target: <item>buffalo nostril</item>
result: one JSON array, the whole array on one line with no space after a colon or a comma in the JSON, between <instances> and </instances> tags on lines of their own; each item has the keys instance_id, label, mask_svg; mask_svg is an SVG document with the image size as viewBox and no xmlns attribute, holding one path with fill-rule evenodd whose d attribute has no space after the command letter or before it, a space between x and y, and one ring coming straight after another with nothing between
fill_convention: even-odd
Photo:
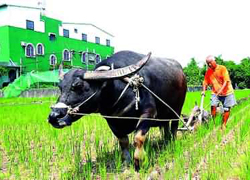
<instances>
[{"instance_id":1,"label":"buffalo nostril","mask_svg":"<svg viewBox=\"0 0 250 180\"><path fill-rule=\"evenodd\" d=\"M51 112L50 115L50 117L55 118L57 118L60 114L57 112Z\"/></svg>"},{"instance_id":2,"label":"buffalo nostril","mask_svg":"<svg viewBox=\"0 0 250 180\"><path fill-rule=\"evenodd\" d=\"M49 120L48 118L49 122L53 122L53 121L57 120L58 116L59 118L60 113L56 112L51 112L49 116Z\"/></svg>"}]
</instances>

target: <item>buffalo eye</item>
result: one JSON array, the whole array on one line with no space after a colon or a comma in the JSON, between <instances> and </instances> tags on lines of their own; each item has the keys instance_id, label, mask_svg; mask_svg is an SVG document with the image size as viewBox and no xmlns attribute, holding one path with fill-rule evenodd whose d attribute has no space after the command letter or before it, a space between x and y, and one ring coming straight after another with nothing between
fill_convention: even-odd
<instances>
[{"instance_id":1,"label":"buffalo eye","mask_svg":"<svg viewBox=\"0 0 250 180\"><path fill-rule=\"evenodd\" d=\"M90 86L86 81L84 84L84 91L87 92L90 90Z\"/></svg>"},{"instance_id":2,"label":"buffalo eye","mask_svg":"<svg viewBox=\"0 0 250 180\"><path fill-rule=\"evenodd\" d=\"M82 89L83 85L83 82L79 81L75 81L77 82L72 83L71 87L71 91L72 89L73 91Z\"/></svg>"}]
</instances>

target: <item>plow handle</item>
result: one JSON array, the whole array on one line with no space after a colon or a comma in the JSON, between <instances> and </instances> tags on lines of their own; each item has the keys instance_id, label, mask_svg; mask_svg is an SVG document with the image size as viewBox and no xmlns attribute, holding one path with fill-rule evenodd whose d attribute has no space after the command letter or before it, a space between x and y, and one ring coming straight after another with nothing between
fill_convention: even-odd
<instances>
[{"instance_id":1,"label":"plow handle","mask_svg":"<svg viewBox=\"0 0 250 180\"><path fill-rule=\"evenodd\" d=\"M202 120L203 109L204 111L203 107L205 94L202 94L200 106L200 111L201 111L198 117L199 124L200 122L201 124Z\"/></svg>"}]
</instances>

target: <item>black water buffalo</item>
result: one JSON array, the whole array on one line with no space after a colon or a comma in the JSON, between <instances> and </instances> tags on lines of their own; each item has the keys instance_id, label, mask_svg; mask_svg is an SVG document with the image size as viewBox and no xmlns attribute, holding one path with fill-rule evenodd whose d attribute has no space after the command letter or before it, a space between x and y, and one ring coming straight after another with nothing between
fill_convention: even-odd
<instances>
[{"instance_id":1,"label":"black water buffalo","mask_svg":"<svg viewBox=\"0 0 250 180\"><path fill-rule=\"evenodd\" d=\"M128 134L134 131L136 132L134 140L135 145L134 162L137 171L139 168L139 161L142 157L143 148L143 144L145 140L145 136L151 127L161 127L166 138L170 138L175 136L178 126L178 121L172 121L171 125L167 122L149 120L146 118L169 119L175 119L180 115L185 98L187 86L184 74L181 65L176 61L171 59L151 57L150 53L147 56L129 51L122 51L117 53L103 61L96 66L95 71L88 71L81 69L73 69L64 75L60 74L61 78L59 85L61 94L51 112L49 116L48 120L54 127L59 128L71 125L75 121L82 117L73 113L89 113L98 112L105 116L115 116L124 117L123 119L106 118L108 124L112 131L118 139L122 150L122 156L126 162L130 162L130 155L128 150L129 144ZM171 107L174 110L171 110L156 97L157 96ZM131 80L138 74L139 83ZM138 119L133 118L129 119L125 117L138 117ZM139 84L143 82L144 88ZM127 87L129 81L131 86Z\"/></svg>"}]
</instances>

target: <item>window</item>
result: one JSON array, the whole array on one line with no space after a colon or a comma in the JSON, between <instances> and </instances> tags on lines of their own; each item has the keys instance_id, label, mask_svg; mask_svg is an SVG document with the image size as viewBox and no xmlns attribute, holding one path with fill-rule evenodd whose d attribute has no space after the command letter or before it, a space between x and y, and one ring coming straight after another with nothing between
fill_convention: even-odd
<instances>
[{"instance_id":1,"label":"window","mask_svg":"<svg viewBox=\"0 0 250 180\"><path fill-rule=\"evenodd\" d=\"M32 44L28 44L25 49L25 55L28 57L34 57L35 55L35 50L33 45Z\"/></svg>"},{"instance_id":2,"label":"window","mask_svg":"<svg viewBox=\"0 0 250 180\"><path fill-rule=\"evenodd\" d=\"M63 36L69 38L69 30L65 29L63 29Z\"/></svg>"},{"instance_id":3,"label":"window","mask_svg":"<svg viewBox=\"0 0 250 180\"><path fill-rule=\"evenodd\" d=\"M87 34L82 34L82 39L83 41L87 41Z\"/></svg>"},{"instance_id":4,"label":"window","mask_svg":"<svg viewBox=\"0 0 250 180\"><path fill-rule=\"evenodd\" d=\"M26 28L30 30L34 30L34 21L26 20Z\"/></svg>"},{"instance_id":5,"label":"window","mask_svg":"<svg viewBox=\"0 0 250 180\"><path fill-rule=\"evenodd\" d=\"M52 66L56 65L57 61L57 59L55 55L53 54L51 55L50 56L50 65L54 65Z\"/></svg>"},{"instance_id":6,"label":"window","mask_svg":"<svg viewBox=\"0 0 250 180\"><path fill-rule=\"evenodd\" d=\"M51 41L55 41L56 37L57 36L53 33L49 33L49 40Z\"/></svg>"},{"instance_id":7,"label":"window","mask_svg":"<svg viewBox=\"0 0 250 180\"><path fill-rule=\"evenodd\" d=\"M110 46L110 40L108 39L106 39L106 45L109 46Z\"/></svg>"},{"instance_id":8,"label":"window","mask_svg":"<svg viewBox=\"0 0 250 180\"><path fill-rule=\"evenodd\" d=\"M37 48L36 49L37 55L44 55L44 48L43 44L39 43L38 45L37 43Z\"/></svg>"},{"instance_id":9,"label":"window","mask_svg":"<svg viewBox=\"0 0 250 180\"><path fill-rule=\"evenodd\" d=\"M88 59L88 54L89 53L85 52L81 54L83 55L82 56L81 59L83 64L86 64Z\"/></svg>"},{"instance_id":10,"label":"window","mask_svg":"<svg viewBox=\"0 0 250 180\"><path fill-rule=\"evenodd\" d=\"M96 44L100 44L100 38L99 37L95 37L95 42Z\"/></svg>"},{"instance_id":11,"label":"window","mask_svg":"<svg viewBox=\"0 0 250 180\"><path fill-rule=\"evenodd\" d=\"M65 49L63 52L63 60L66 61L70 61L70 54L69 50Z\"/></svg>"},{"instance_id":12,"label":"window","mask_svg":"<svg viewBox=\"0 0 250 180\"><path fill-rule=\"evenodd\" d=\"M95 58L96 64L97 64L101 62L101 58L100 55L97 54Z\"/></svg>"},{"instance_id":13,"label":"window","mask_svg":"<svg viewBox=\"0 0 250 180\"><path fill-rule=\"evenodd\" d=\"M100 62L101 60L101 59L100 55L96 55L95 53L85 52L83 52L82 55L81 60L83 64L89 64L94 65Z\"/></svg>"},{"instance_id":14,"label":"window","mask_svg":"<svg viewBox=\"0 0 250 180\"><path fill-rule=\"evenodd\" d=\"M94 65L95 64L95 60L96 54L92 53L88 53L88 64L90 64Z\"/></svg>"}]
</instances>

